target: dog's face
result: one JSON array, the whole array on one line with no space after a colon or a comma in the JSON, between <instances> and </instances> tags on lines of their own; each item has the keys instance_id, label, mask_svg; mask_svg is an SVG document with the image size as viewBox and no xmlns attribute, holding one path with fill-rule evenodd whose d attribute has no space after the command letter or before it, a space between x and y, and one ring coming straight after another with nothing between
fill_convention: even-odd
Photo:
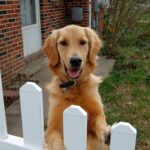
<instances>
[{"instance_id":1,"label":"dog's face","mask_svg":"<svg viewBox=\"0 0 150 150\"><path fill-rule=\"evenodd\" d=\"M95 58L97 53L100 49L102 44L100 40L94 31L89 28L82 27L74 25L69 25L69 26L56 30L48 37L43 47L43 48L50 60L50 67L54 73L58 75L59 76L66 76L72 79L76 79L80 77L81 75L84 76L89 73L90 73L90 67L95 66Z\"/></svg>"},{"instance_id":2,"label":"dog's face","mask_svg":"<svg viewBox=\"0 0 150 150\"><path fill-rule=\"evenodd\" d=\"M85 32L80 32L83 30L79 30L74 28L65 28L60 30L60 35L58 38L57 43L57 47L60 58L61 64L63 64L65 70L69 77L74 79L79 77L83 69L86 62L89 49L88 40L87 36L86 36Z\"/></svg>"}]
</instances>

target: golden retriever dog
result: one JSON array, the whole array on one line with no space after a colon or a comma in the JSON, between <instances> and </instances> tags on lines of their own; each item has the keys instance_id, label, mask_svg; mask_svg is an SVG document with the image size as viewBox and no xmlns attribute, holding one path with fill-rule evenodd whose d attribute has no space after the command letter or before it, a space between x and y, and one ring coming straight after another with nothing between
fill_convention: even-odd
<instances>
[{"instance_id":1,"label":"golden retriever dog","mask_svg":"<svg viewBox=\"0 0 150 150\"><path fill-rule=\"evenodd\" d=\"M98 91L99 80L96 76L92 74L96 66L96 56L98 52L102 47L102 43L96 33L91 29L87 27L82 27L75 25L70 25L63 28L53 31L46 40L44 44L43 49L48 57L50 62L49 66L53 74L53 78L49 86L50 91L49 102L49 108L48 125L45 136L46 145L48 150L64 150L63 135L63 111L71 105L78 105L82 107L88 114L87 145L87 150L105 150L105 135L107 128L105 117L103 109L103 105Z\"/></svg>"}]
</instances>

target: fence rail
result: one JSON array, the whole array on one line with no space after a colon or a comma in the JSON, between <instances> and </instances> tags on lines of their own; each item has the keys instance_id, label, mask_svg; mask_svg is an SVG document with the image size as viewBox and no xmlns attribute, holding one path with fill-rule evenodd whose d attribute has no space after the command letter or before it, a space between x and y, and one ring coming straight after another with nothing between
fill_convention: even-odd
<instances>
[{"instance_id":1,"label":"fence rail","mask_svg":"<svg viewBox=\"0 0 150 150\"><path fill-rule=\"evenodd\" d=\"M7 129L4 105L2 85L1 76L1 71L0 74L0 150L44 150L44 136L43 105L43 101L42 90L39 86L32 82L28 82L23 85L20 89L19 94L20 92L21 111L23 130L23 138L8 134ZM66 109L63 114L63 120L64 140L65 150L86 150L87 142L87 119L88 117L86 112L79 106L72 105ZM137 131L133 126L128 123L122 122L112 125L111 132L110 150L135 150L136 138Z\"/></svg>"}]
</instances>

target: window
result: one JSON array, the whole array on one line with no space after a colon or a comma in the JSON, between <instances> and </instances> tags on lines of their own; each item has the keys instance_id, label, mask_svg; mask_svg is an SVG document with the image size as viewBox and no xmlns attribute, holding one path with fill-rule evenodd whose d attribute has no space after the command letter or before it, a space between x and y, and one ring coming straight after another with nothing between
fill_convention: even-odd
<instances>
[{"instance_id":1,"label":"window","mask_svg":"<svg viewBox=\"0 0 150 150\"><path fill-rule=\"evenodd\" d=\"M36 24L36 15L35 4L35 0L20 0L20 4L21 8L20 6L21 10L21 18L22 26L26 26L34 24Z\"/></svg>"}]
</instances>

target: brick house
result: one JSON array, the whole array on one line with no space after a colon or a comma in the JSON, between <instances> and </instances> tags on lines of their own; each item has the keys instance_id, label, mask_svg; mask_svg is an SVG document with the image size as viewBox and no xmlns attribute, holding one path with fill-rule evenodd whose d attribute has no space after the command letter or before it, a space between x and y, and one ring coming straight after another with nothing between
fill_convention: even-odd
<instances>
[{"instance_id":1,"label":"brick house","mask_svg":"<svg viewBox=\"0 0 150 150\"><path fill-rule=\"evenodd\" d=\"M102 8L99 12L95 13L93 9L94 9L94 0L90 4L89 1L91 0L1 0L0 3L0 67L2 74L3 84L7 83L10 79L14 78L20 72L28 65L32 62L38 59L43 56L41 49L43 43L45 39L50 33L54 29L56 29L72 23L74 23L83 26L88 26L97 16L99 21L98 20L97 27L98 29L102 29L102 25L103 15L104 10ZM80 22L73 22L71 18L71 11L73 7L78 7L82 8L82 12L83 18ZM89 16L91 11L91 17ZM92 9L89 7L92 6Z\"/></svg>"}]
</instances>

